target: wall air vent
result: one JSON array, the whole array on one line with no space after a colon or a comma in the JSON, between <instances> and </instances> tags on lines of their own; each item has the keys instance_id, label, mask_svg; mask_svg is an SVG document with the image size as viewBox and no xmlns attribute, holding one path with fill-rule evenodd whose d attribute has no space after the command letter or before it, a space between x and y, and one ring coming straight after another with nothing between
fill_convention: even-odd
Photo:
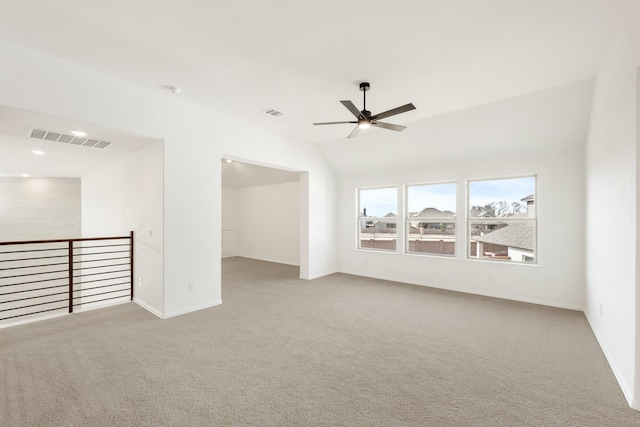
<instances>
[{"instance_id":1,"label":"wall air vent","mask_svg":"<svg viewBox=\"0 0 640 427\"><path fill-rule=\"evenodd\" d=\"M112 144L112 142L104 140L84 137L77 137L69 134L39 129L30 129L28 135L29 137L42 140L52 141L74 145L79 145L102 149L106 148Z\"/></svg>"},{"instance_id":2,"label":"wall air vent","mask_svg":"<svg viewBox=\"0 0 640 427\"><path fill-rule=\"evenodd\" d=\"M283 115L283 113L272 108L268 108L270 109L264 110L264 113L268 114L275 117L279 117Z\"/></svg>"}]
</instances>

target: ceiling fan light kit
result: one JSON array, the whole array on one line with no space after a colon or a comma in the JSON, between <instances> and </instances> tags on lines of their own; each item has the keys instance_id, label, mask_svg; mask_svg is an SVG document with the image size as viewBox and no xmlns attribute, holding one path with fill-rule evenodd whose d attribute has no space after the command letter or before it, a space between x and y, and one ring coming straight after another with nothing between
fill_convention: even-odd
<instances>
[{"instance_id":1,"label":"ceiling fan light kit","mask_svg":"<svg viewBox=\"0 0 640 427\"><path fill-rule=\"evenodd\" d=\"M378 121L378 119L384 118L403 113L417 108L411 103L374 115L372 115L370 111L366 110L366 93L370 88L369 82L362 82L359 86L363 94L363 110L358 110L356 106L350 101L347 100L339 101L356 117L357 121L327 122L313 123L313 125L353 124L357 124L347 138L355 138L361 129L366 129L372 126L395 131L401 131L405 129L405 126L397 125Z\"/></svg>"}]
</instances>

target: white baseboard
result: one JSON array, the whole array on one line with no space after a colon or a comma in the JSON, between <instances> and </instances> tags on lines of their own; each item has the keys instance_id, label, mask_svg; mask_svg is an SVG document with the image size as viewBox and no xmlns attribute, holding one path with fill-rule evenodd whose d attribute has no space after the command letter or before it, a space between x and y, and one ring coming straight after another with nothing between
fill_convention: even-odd
<instances>
[{"instance_id":1,"label":"white baseboard","mask_svg":"<svg viewBox=\"0 0 640 427\"><path fill-rule=\"evenodd\" d=\"M139 299L134 297L134 298L133 302L156 316L161 319L165 318L164 317L163 314L159 311L153 308Z\"/></svg>"},{"instance_id":2,"label":"white baseboard","mask_svg":"<svg viewBox=\"0 0 640 427\"><path fill-rule=\"evenodd\" d=\"M640 403L633 398L633 392L627 385L613 357L601 335L594 325L588 313L585 310L584 314L595 337L606 358L608 363L611 368L618 383L630 407L636 410L640 411Z\"/></svg>"},{"instance_id":3,"label":"white baseboard","mask_svg":"<svg viewBox=\"0 0 640 427\"><path fill-rule=\"evenodd\" d=\"M420 286L431 288L463 293L501 299L526 303L546 306L577 311L583 311L583 306L563 303L554 301L531 298L526 298L505 294L486 292L480 292L476 289L472 289L460 287L442 285L433 283L427 284L409 281L402 278L376 275L376 276L364 274L341 271L341 273L349 274L364 277Z\"/></svg>"},{"instance_id":4,"label":"white baseboard","mask_svg":"<svg viewBox=\"0 0 640 427\"><path fill-rule=\"evenodd\" d=\"M222 304L222 300L221 299L208 303L196 306L189 307L189 308L173 312L165 313L163 318L166 319L186 314L204 309L213 307Z\"/></svg>"},{"instance_id":5,"label":"white baseboard","mask_svg":"<svg viewBox=\"0 0 640 427\"><path fill-rule=\"evenodd\" d=\"M70 314L67 311L62 313L52 314L26 319L19 320L11 322L0 324L0 329L12 327L41 321L45 320L49 320L60 317L67 316Z\"/></svg>"},{"instance_id":6,"label":"white baseboard","mask_svg":"<svg viewBox=\"0 0 640 427\"><path fill-rule=\"evenodd\" d=\"M261 261L270 262L274 263L287 265L299 267L299 263L296 264L280 260L266 258L260 257L250 256L239 254L237 254L233 256Z\"/></svg>"},{"instance_id":7,"label":"white baseboard","mask_svg":"<svg viewBox=\"0 0 640 427\"><path fill-rule=\"evenodd\" d=\"M83 307L77 308L79 309L74 309L74 313L79 313L86 312L107 307L130 303L130 299L126 298L121 301L108 301L97 303L92 303Z\"/></svg>"}]
</instances>

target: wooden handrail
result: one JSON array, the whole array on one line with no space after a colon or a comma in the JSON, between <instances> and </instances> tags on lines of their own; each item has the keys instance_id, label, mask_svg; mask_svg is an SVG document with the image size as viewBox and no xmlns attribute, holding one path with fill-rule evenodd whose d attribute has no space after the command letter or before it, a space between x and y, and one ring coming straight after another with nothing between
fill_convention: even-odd
<instances>
[{"instance_id":1,"label":"wooden handrail","mask_svg":"<svg viewBox=\"0 0 640 427\"><path fill-rule=\"evenodd\" d=\"M33 244L56 243L75 242L82 241L105 240L109 240L130 239L132 236L119 236L115 237L108 237L86 238L62 239L43 240L21 241L4 242L0 242L0 246L7 245Z\"/></svg>"}]
</instances>

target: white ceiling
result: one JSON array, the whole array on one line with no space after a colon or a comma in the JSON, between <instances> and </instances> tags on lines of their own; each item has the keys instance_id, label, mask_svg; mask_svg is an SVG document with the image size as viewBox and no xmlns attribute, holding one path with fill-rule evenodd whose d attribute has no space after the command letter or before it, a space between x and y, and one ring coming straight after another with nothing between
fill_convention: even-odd
<instances>
[{"instance_id":1,"label":"white ceiling","mask_svg":"<svg viewBox=\"0 0 640 427\"><path fill-rule=\"evenodd\" d=\"M345 170L341 163L350 161L345 153L367 142L386 149L404 140L424 141L416 129L432 129L439 116L558 87L561 94L569 84L594 78L624 0L415 0L352 2L337 0L313 1L150 0L95 2L83 0L0 0L0 38L167 94L166 85L180 86L182 99L249 120L302 140L316 143L337 171ZM361 109L362 95L357 88L360 81L370 81L371 89L367 94L367 107L374 114L412 101L418 109L384 120L410 126L402 134L381 129L370 129L353 144L345 139L351 125L313 127L312 122L350 120L352 116L338 101L350 99ZM262 112L271 107L285 114L276 118ZM571 92L573 103L591 90ZM584 126L575 116L569 121ZM376 150L364 150L374 157Z\"/></svg>"},{"instance_id":2,"label":"white ceiling","mask_svg":"<svg viewBox=\"0 0 640 427\"><path fill-rule=\"evenodd\" d=\"M24 174L31 176L62 177L80 177L125 157L149 144L156 142L155 140L68 119L19 109L0 106L0 176L16 176ZM29 137L29 130L34 128L59 132L68 134L73 130L86 132L90 138L103 139L113 143L106 148L102 149L34 138ZM43 151L44 155L34 155L33 150Z\"/></svg>"}]
</instances>

